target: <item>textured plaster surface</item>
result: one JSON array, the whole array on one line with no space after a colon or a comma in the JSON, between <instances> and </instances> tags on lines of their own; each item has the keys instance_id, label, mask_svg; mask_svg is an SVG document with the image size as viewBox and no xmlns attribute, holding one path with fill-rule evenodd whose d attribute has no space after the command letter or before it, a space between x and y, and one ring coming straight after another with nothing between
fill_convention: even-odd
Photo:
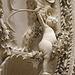
<instances>
[{"instance_id":1,"label":"textured plaster surface","mask_svg":"<svg viewBox=\"0 0 75 75\"><path fill-rule=\"evenodd\" d=\"M16 33L15 34L15 38L17 41L19 48L21 44L21 41L22 37L28 26L27 13L25 12L20 12L18 13L13 16L12 17L10 20L10 24L15 31ZM5 22L6 20L11 13L15 11L10 11L9 8L9 3L8 5L9 1L8 3L9 0L2 0L4 12L4 18ZM26 8L26 0L11 0L12 5L16 8L24 8L22 9Z\"/></svg>"},{"instance_id":2,"label":"textured plaster surface","mask_svg":"<svg viewBox=\"0 0 75 75\"><path fill-rule=\"evenodd\" d=\"M15 35L15 39L17 40L18 46L19 48L21 44L21 40L24 33L27 29L28 27L27 13L25 12L21 12L16 14L10 19L10 24L15 31L16 32ZM38 74L33 74L33 72L36 73L35 69L33 68L32 72L31 72L28 74L29 71L27 71L31 69L25 68L26 67L28 67L32 69L32 67L33 65L29 62L27 64L27 62L22 60L21 62L21 57L20 57L15 60L15 57L13 57L11 61L9 58L10 62L8 60L8 62L5 66L7 67L6 65L8 65L10 63L9 67L8 68L8 71L16 72L15 75L18 75L16 71L15 70L17 69L15 69L12 71L13 66L18 66L17 67L18 68L23 68L18 70L20 70L20 71L24 73L26 71L23 69L27 69L26 73L28 73L25 75L31 75L29 74L36 75ZM2 0L4 12L4 17L5 15L4 20L5 22L7 18L12 12L13 12L15 11L10 11L9 8L8 0ZM12 3L14 7L19 8L26 8L26 0L13 0ZM73 0L72 4L73 3L72 7L73 6L72 10L73 8L73 26L74 38L75 36L75 0ZM54 70L54 67L56 67L56 60L50 62L52 63L49 65L49 70ZM60 14L59 16L60 10L59 12L60 7L57 5L57 7L58 7L56 11L57 11L57 15L59 15L57 16L59 21L60 21L60 17L59 18ZM60 22L58 24L58 31L60 31ZM22 63L24 64L21 66L21 67L17 65L23 64ZM75 43L74 43L74 47L73 47L75 50ZM74 42L75 42L75 37L73 41ZM34 66L36 66L38 65L34 63L35 65ZM10 65L12 65L11 68L10 70ZM14 60L16 64L14 65ZM11 75L9 74L11 73L7 74L7 75ZM24 75L22 74L20 73L20 75ZM58 0L56 1L59 2ZM26 66L29 65L31 66ZM23 67L24 65L25 67ZM15 67L13 67L15 68L17 68ZM11 74L13 75L13 73ZM74 52L75 54L75 51ZM18 62L20 63L17 63ZM52 66L53 65L55 66Z\"/></svg>"}]
</instances>

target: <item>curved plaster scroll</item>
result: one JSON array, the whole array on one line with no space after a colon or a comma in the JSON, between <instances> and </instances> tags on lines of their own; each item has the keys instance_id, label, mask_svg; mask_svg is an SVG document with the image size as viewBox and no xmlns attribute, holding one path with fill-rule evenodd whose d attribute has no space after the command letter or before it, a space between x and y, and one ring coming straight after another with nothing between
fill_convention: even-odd
<instances>
[{"instance_id":1,"label":"curved plaster scroll","mask_svg":"<svg viewBox=\"0 0 75 75\"><path fill-rule=\"evenodd\" d=\"M26 43L28 40L29 44L32 40L29 39L34 39L34 37L38 36L36 35L40 35L40 34L35 32L36 30L34 26L33 27L29 27L27 31L28 32L25 32L24 36L23 34L22 43L22 48L24 48L24 50L28 51ZM15 12L14 12L8 17L7 22L9 25L9 21L12 16L19 12L26 12L24 11L29 12L36 12L36 10L26 9L17 9L19 10L15 10ZM12 8L14 10L11 4L10 2L11 9ZM40 32L40 30L37 30L37 32ZM27 41L25 43L25 38ZM28 36L29 36L29 38L25 37ZM26 44L26 48L25 46ZM9 1L10 1L11 0L9 0ZM39 10L40 10L40 9L39 8ZM38 10L37 9L37 11L38 11Z\"/></svg>"},{"instance_id":2,"label":"curved plaster scroll","mask_svg":"<svg viewBox=\"0 0 75 75\"><path fill-rule=\"evenodd\" d=\"M15 75L36 75L34 74L38 75L37 72L37 71L36 67L33 67L33 63L31 62L32 60L25 59L23 60L21 56L17 57L16 55L8 57L6 59L1 66L2 67L1 71L1 75L12 75L10 74ZM32 61L35 63L36 63L36 61ZM30 71L30 72L29 73L29 71Z\"/></svg>"},{"instance_id":3,"label":"curved plaster scroll","mask_svg":"<svg viewBox=\"0 0 75 75\"><path fill-rule=\"evenodd\" d=\"M35 10L31 10L31 9L16 9L16 8L13 8L13 6L11 5L11 2L10 2L10 5L13 11L14 10L15 12L11 14L11 15L9 16L8 20L15 14L19 12L22 12L22 11L27 11L27 12L37 12L40 13L44 15L42 17L45 19L47 18L47 15L48 13L51 13L52 16L56 15L55 11L54 10L53 8L51 8L50 4L47 2L45 0L40 2L39 0L37 1L37 0L34 1L37 3L37 8L35 8ZM25 36L22 38L25 39ZM45 12L44 12L44 8L45 8ZM41 6L40 6L40 3L41 3ZM22 42L23 43L24 41L22 40L23 42ZM43 6L42 8L41 6ZM55 0L52 1L55 1ZM22 47L23 47L23 44ZM44 3L42 4L42 3ZM44 16L46 16L44 17ZM10 1L10 0L9 0ZM51 2L50 3L51 3ZM54 3L54 2L53 2ZM8 22L8 21L7 22ZM24 34L25 35L25 34Z\"/></svg>"},{"instance_id":4,"label":"curved plaster scroll","mask_svg":"<svg viewBox=\"0 0 75 75\"><path fill-rule=\"evenodd\" d=\"M46 27L43 26L44 25L48 26L46 24L50 25L53 28L54 28L57 22L57 19L56 18L52 17L53 16L57 14L55 13L54 9L50 5L49 3L54 3L55 2L55 0L49 1L48 0L43 0L43 1L35 0L36 3L37 3L37 8L35 8L35 10L31 10L31 9L15 9L15 8L13 8L13 6L10 3L12 10L17 11L13 13L12 15L9 17L9 20L11 16L13 16L16 13L21 11L27 11L27 12L30 11L30 12L36 12L38 19L41 25L43 26L43 29L44 29L43 38L46 38L46 37L44 37L44 36L46 36L46 35L44 35L45 33L47 34L48 31L46 32L47 29L46 29ZM49 26L48 29L50 29L49 31L53 33L51 33L55 39L52 41L51 40L46 40L50 42L52 46L53 43L55 43L56 39L54 32L52 29L50 29ZM47 67L46 67L49 60L50 55L48 54L47 62L44 60L44 63L46 63L46 65L44 64L43 68L44 67L44 70L46 70L46 71L44 71L44 74L47 71ZM25 39L25 37L28 38L26 37L26 33L24 34L24 36L23 36L23 40ZM52 49L50 50L50 48L53 48L51 47L49 48L49 50L48 51L49 51L49 50L51 51ZM26 42L24 41L22 42L22 44L25 44L23 42ZM40 13L40 15L38 13ZM46 19L47 19L47 22ZM50 37L51 35L49 36ZM40 16L42 16L40 17ZM44 23L44 22L46 22ZM45 24L45 23L47 23ZM39 47L41 47L39 46ZM41 49L39 48L39 49ZM51 15L51 16L50 15ZM53 26L54 25L54 26ZM53 26L53 27L52 26ZM51 30L51 31L50 30ZM31 32L30 32L31 33ZM43 40L43 39L42 39ZM41 43L41 42L40 42ZM50 52L51 53L51 52Z\"/></svg>"},{"instance_id":5,"label":"curved plaster scroll","mask_svg":"<svg viewBox=\"0 0 75 75\"><path fill-rule=\"evenodd\" d=\"M49 18L47 18L48 17L48 14L51 14L51 16L54 16L54 17L56 16L56 13L55 10L53 8L51 8L50 3L47 2L45 0L44 1L35 0L37 4L37 8L35 8L36 14L35 14L37 18L36 19L40 19L38 18L38 14L37 13L40 13L42 16L45 22L45 19L49 19ZM40 21L38 20L40 26ZM45 9L45 11L44 10ZM30 12L29 13L30 14ZM38 10L38 11L37 11ZM36 21L36 20L35 20ZM35 22L36 23L36 22ZM40 27L39 27L40 28ZM54 28L54 27L53 28Z\"/></svg>"},{"instance_id":6,"label":"curved plaster scroll","mask_svg":"<svg viewBox=\"0 0 75 75\"><path fill-rule=\"evenodd\" d=\"M51 1L47 0L40 1L38 0L33 1L36 2L37 6L34 10L30 9L17 9L13 7L10 0L9 0L10 6L12 10L17 11L11 15L12 17L15 13L24 11L29 12L35 12L42 13L42 14L46 16L48 13L51 13L52 16L56 16L56 13L54 9L52 7L51 9L50 3L54 3L56 1L54 0L49 0ZM45 8L45 13L44 11ZM49 3L48 4L48 2L49 2ZM34 3L34 5L35 5L35 4ZM43 13L44 13L45 14L43 14Z\"/></svg>"},{"instance_id":7,"label":"curved plaster scroll","mask_svg":"<svg viewBox=\"0 0 75 75\"><path fill-rule=\"evenodd\" d=\"M42 0L44 1L40 0L42 1L38 0L33 1L36 2L38 5L39 3L39 2L43 4L45 3L43 2L51 3L51 4L55 2L55 0ZM24 10L24 9L20 9L14 8L12 4L11 5L11 0L9 0L10 9L16 11L20 10ZM41 4L41 6L42 6L42 5ZM25 10L26 10L27 9L25 9ZM30 10L29 9L29 11L30 11Z\"/></svg>"},{"instance_id":8,"label":"curved plaster scroll","mask_svg":"<svg viewBox=\"0 0 75 75\"><path fill-rule=\"evenodd\" d=\"M56 41L55 33L54 33L53 29L52 29L53 27L55 27L56 24L57 22L57 19L52 16L56 15L55 11L54 10L50 5L50 3L54 3L54 2L50 2L48 3L47 1L44 0L41 2L41 4L44 3L43 5L41 5L41 6L39 5L40 1L38 0L38 2L37 2L37 0L36 0L36 3L37 3L37 8L35 10L31 10L31 9L18 9L18 10L15 10L15 12L10 15L10 17L8 18L7 23L8 23L8 20L16 13L21 11L27 11L27 12L36 12L37 17L40 24L41 24L42 27L43 27L43 37L42 40L44 41L44 39L46 39L46 43L49 42L51 46ZM43 69L46 70L46 71L43 72L43 74L50 74L47 72L47 64L50 58L49 57L52 51L52 49L51 49L52 47L48 47L48 51L47 51L47 54L49 52L49 50L51 51L50 54L48 54L47 58L45 59L45 57L46 55L44 55L44 63L43 63L44 65L43 65ZM55 39L53 39L53 41L51 41L51 39L49 41L48 38L45 37L46 36L45 34L47 34L47 32L49 32L48 34L51 32L51 33ZM27 33L24 35L24 37L28 35ZM31 32L33 32L31 28L31 32L29 33L31 35ZM47 26L47 29L46 28L44 25L46 25ZM39 47L40 50L41 52L41 48L40 47L41 45ZM52 28L49 27L48 25L50 25ZM32 39L32 37L29 38L29 39ZM41 41L40 44L43 42ZM33 37L36 35L33 35ZM51 35L49 35L49 38ZM30 30L29 28L28 31ZM43 6L42 8L41 6ZM40 13L40 15L38 13ZM49 29L49 31L47 29ZM28 39L28 37L26 37ZM44 51L44 49L42 51ZM45 65L44 63L46 63ZM44 11L45 8L45 11ZM47 21L46 21L47 18ZM29 40L29 41L31 41ZM29 44L27 43L27 44ZM54 0L55 1L55 0ZM39 2L39 3L38 2ZM40 7L39 6L40 6ZM14 10L14 9L13 9ZM54 26L53 25L54 25ZM52 27L53 26L53 27ZM46 30L47 30L47 31ZM27 35L26 35L27 34ZM23 41L24 42L24 41ZM47 48L47 47L46 47ZM47 60L47 61L46 61Z\"/></svg>"},{"instance_id":9,"label":"curved plaster scroll","mask_svg":"<svg viewBox=\"0 0 75 75\"><path fill-rule=\"evenodd\" d=\"M50 3L54 3L56 1L54 0L45 0L48 1Z\"/></svg>"}]
</instances>

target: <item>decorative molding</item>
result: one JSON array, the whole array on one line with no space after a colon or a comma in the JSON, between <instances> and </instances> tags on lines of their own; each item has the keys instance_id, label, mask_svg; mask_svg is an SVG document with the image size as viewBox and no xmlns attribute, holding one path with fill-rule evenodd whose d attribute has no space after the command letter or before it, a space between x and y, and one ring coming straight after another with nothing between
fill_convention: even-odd
<instances>
[{"instance_id":1,"label":"decorative molding","mask_svg":"<svg viewBox=\"0 0 75 75\"><path fill-rule=\"evenodd\" d=\"M73 29L72 25L73 27L72 22L72 5L71 0L65 0L67 1L63 0L60 0L60 4L61 18L61 31L58 35L60 36L58 37L60 42L61 42L59 49L60 53L60 56L58 58L58 63L55 75L59 75L57 74L62 75L72 75L73 69L72 71L74 63L72 63L74 59L73 58L73 52L72 54L73 50L73 44L72 39L73 41L72 37L73 39Z\"/></svg>"},{"instance_id":2,"label":"decorative molding","mask_svg":"<svg viewBox=\"0 0 75 75\"><path fill-rule=\"evenodd\" d=\"M26 60L26 59L34 62L37 61L39 62L38 69L38 75L42 74L43 75L74 75L75 73L75 65L74 67L75 61L74 56L73 51L74 53L73 46L73 26L72 19L73 21L72 10L72 0L58 0L60 1L54 0L34 0L36 1L31 0L27 0L27 9L18 9L13 7L10 0L9 1L9 3L11 11L13 10L14 12L8 17L6 22L3 21L3 11L2 4L1 0L0 1L0 38L1 36L0 43L0 65L0 71L1 75L3 75L3 68L7 61L9 62L9 57L11 61L13 56L14 58L14 55L17 59L20 55L22 58L22 60ZM19 12L27 12L28 14L28 28L26 32L24 34L22 38L21 47L22 48L17 48L17 44L16 47L11 46L16 44L16 41L14 39L14 35L15 31L12 28L9 22L10 19L13 15L18 13ZM54 74L49 71L48 70L49 60L51 66L51 61L54 61L52 60L57 60L57 66ZM56 2L60 2L58 3L60 7L59 11L60 11L59 15L57 15L57 12L55 10L57 9L56 4ZM56 31L58 31L57 29L59 28L56 28L58 24L60 24L60 26L61 28L59 32ZM57 22L59 22L59 21L57 16L60 16L60 23ZM41 64L43 64L41 68L40 67ZM41 73L41 69L43 72ZM51 68L50 69L51 71Z\"/></svg>"}]
</instances>

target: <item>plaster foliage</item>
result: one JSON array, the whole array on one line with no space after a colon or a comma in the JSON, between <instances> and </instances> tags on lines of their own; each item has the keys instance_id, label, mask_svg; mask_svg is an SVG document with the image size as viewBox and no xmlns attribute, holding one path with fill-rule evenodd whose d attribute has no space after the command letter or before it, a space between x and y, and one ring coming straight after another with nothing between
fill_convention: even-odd
<instances>
[{"instance_id":1,"label":"plaster foliage","mask_svg":"<svg viewBox=\"0 0 75 75\"><path fill-rule=\"evenodd\" d=\"M72 19L73 21L72 10L72 0L38 0L27 0L27 7L28 8L24 9L15 8L11 2L11 0L9 0L9 2L10 10L13 11L9 16L6 21L5 23L3 20L3 11L2 4L1 0L0 1L0 39L1 37L0 42L0 74L3 75L4 75L5 67L6 66L5 64L9 63L9 60L13 60L13 57L16 61L17 59L15 58L23 57L20 59L22 59L21 61L25 60L29 61L34 64L34 63L38 62L38 66L36 70L36 75L74 75L75 73L75 69L74 65L75 63L73 45L73 26ZM21 48L18 48L15 39L14 41L14 36L15 30L12 28L10 23L9 22L10 18L19 12L27 12L28 14L28 28L26 32L24 34L22 38L21 44ZM56 66L57 67L53 67L54 65L53 66L52 61ZM59 14L57 14L57 11L59 11ZM16 45L16 47L12 47L15 45ZM58 29L60 30L58 32L57 28ZM60 26L59 28L56 27ZM36 68L31 67L34 69ZM57 5L58 3L59 7ZM60 21L59 19L60 16Z\"/></svg>"},{"instance_id":2,"label":"plaster foliage","mask_svg":"<svg viewBox=\"0 0 75 75\"><path fill-rule=\"evenodd\" d=\"M0 64L4 61L4 59L10 54L11 46L12 44L16 44L16 42L14 40L13 30L11 28L8 24L3 21L3 17L4 17L3 13L2 2L0 0L0 59L1 57L0 61L1 59ZM10 46L10 44L11 44L11 45Z\"/></svg>"}]
</instances>

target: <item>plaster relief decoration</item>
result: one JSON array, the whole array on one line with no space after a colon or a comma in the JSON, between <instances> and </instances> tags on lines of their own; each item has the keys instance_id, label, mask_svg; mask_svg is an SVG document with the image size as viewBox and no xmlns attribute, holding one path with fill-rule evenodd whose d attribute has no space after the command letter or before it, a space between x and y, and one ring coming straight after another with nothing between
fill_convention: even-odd
<instances>
[{"instance_id":1,"label":"plaster relief decoration","mask_svg":"<svg viewBox=\"0 0 75 75\"><path fill-rule=\"evenodd\" d=\"M0 65L9 54L10 56L10 51L12 47L11 46L12 44L16 44L16 41L15 43L13 32L14 32L13 29L8 25L10 24L5 23L3 20L4 15L3 14L2 2L0 0ZM11 44L11 45L10 46L10 44Z\"/></svg>"},{"instance_id":2,"label":"plaster relief decoration","mask_svg":"<svg viewBox=\"0 0 75 75\"><path fill-rule=\"evenodd\" d=\"M72 75L74 73L73 70L74 63L74 59L73 56L74 58L73 54L73 50L74 52L73 47L73 29L72 25L73 27L72 22L72 18L73 20L72 15L72 0L60 0L60 8L61 14L60 12L61 18L61 33L60 31L58 35L60 35L59 38L59 40L61 43L59 47L61 55L58 57L58 63L55 75L59 75L57 74L62 75Z\"/></svg>"},{"instance_id":3,"label":"plaster relief decoration","mask_svg":"<svg viewBox=\"0 0 75 75\"><path fill-rule=\"evenodd\" d=\"M0 1L0 35L1 39L0 40L0 74L3 75L32 75L30 74L37 75L74 75L74 71L73 73L74 67L73 49L73 35L72 18L72 5L71 0L28 0L26 1L27 7L27 9L23 9L15 8L12 3L12 0L9 0L8 3L10 7L10 10L13 11L10 16L9 15L5 23L3 19L4 12L3 11L2 4L1 0ZM16 41L14 38L15 37L13 33L15 33L15 30L12 28L10 22L9 24L9 20L16 14L20 12L27 12L28 14L28 29L25 31L23 37L22 35L21 48L18 48ZM24 66L21 71L19 68L16 68L17 72L15 73L14 74L15 70L12 71L11 67L15 61L16 63L14 65L17 63L18 66L21 67L24 65ZM28 66L30 65L29 69L30 68L32 68L31 71L32 71L31 74L24 71L25 68L24 67ZM60 12L58 16L57 12L57 4L59 4L59 10ZM58 33L57 30L57 26L60 26L60 30ZM50 62L52 62L57 66L52 68L51 66L55 66ZM58 17L60 17L60 21L59 22ZM37 65L37 67L32 67L35 65ZM20 63L22 64L22 66L18 64ZM16 61L21 61L19 62ZM57 62L54 62L55 61ZM14 67L15 69L15 66ZM9 72L10 71L12 72Z\"/></svg>"}]
</instances>

